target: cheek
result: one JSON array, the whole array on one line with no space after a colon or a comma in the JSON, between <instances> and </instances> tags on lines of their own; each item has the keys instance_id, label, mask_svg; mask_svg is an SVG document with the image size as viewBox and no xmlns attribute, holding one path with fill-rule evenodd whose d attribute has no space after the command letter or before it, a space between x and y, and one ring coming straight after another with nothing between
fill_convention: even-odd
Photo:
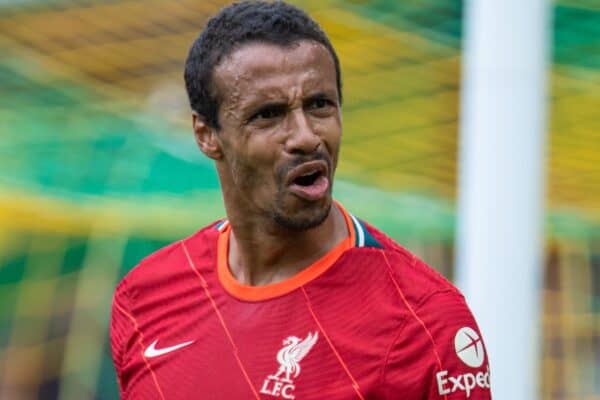
<instances>
[{"instance_id":1,"label":"cheek","mask_svg":"<svg viewBox=\"0 0 600 400\"><path fill-rule=\"evenodd\" d=\"M252 164L245 153L240 151L234 143L224 140L222 143L222 150L224 155L224 159L232 181L236 187L243 191L247 189L247 184L251 181L254 174Z\"/></svg>"},{"instance_id":2,"label":"cheek","mask_svg":"<svg viewBox=\"0 0 600 400\"><path fill-rule=\"evenodd\" d=\"M270 133L264 132L259 132L246 142L246 152L247 158L261 175L270 176L274 173L275 166L282 150L282 142L281 138L285 135L281 135L282 129L278 129Z\"/></svg>"},{"instance_id":3,"label":"cheek","mask_svg":"<svg viewBox=\"0 0 600 400\"><path fill-rule=\"evenodd\" d=\"M271 191L274 184L274 173L275 162L272 153L268 151L266 144L260 144L254 143L247 148L245 153L237 152L231 161L231 169L236 185L245 191L259 192L266 191Z\"/></svg>"},{"instance_id":4,"label":"cheek","mask_svg":"<svg viewBox=\"0 0 600 400\"><path fill-rule=\"evenodd\" d=\"M333 156L335 155L339 146L341 139L342 134L341 121L339 117L326 119L322 119L315 122L314 128L317 133L322 137Z\"/></svg>"}]
</instances>

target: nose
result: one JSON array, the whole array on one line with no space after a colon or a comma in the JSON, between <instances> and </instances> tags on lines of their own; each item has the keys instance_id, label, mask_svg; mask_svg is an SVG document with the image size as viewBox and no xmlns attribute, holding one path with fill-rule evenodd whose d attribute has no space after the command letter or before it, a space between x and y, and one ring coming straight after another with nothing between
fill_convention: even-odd
<instances>
[{"instance_id":1,"label":"nose","mask_svg":"<svg viewBox=\"0 0 600 400\"><path fill-rule=\"evenodd\" d=\"M299 107L291 111L289 115L288 130L288 136L285 145L286 151L291 154L296 154L307 155L313 153L318 147L321 141L320 136L315 131L303 108Z\"/></svg>"}]
</instances>

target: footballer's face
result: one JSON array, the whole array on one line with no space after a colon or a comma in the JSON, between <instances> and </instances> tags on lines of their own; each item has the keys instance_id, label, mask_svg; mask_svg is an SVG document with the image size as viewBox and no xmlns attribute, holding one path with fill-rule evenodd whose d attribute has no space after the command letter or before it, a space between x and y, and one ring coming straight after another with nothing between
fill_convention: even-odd
<instances>
[{"instance_id":1,"label":"footballer's face","mask_svg":"<svg viewBox=\"0 0 600 400\"><path fill-rule=\"evenodd\" d=\"M214 81L220 102L218 117L220 129L214 133L216 162L228 211L233 207L246 213L268 217L282 227L291 230L304 230L318 226L326 219L330 210L333 178L341 139L341 119L334 61L325 47L313 41L300 41L285 47L262 43L253 43L242 46L227 57L214 69Z\"/></svg>"}]
</instances>

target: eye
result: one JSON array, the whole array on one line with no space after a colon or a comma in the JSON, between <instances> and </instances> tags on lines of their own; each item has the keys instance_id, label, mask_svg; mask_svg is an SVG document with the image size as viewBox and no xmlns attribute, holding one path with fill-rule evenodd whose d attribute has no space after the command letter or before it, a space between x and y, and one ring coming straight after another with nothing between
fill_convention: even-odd
<instances>
[{"instance_id":1,"label":"eye","mask_svg":"<svg viewBox=\"0 0 600 400\"><path fill-rule=\"evenodd\" d=\"M285 107L278 105L271 106L267 106L260 109L254 114L252 116L248 121L263 120L270 120L279 117L285 113Z\"/></svg>"},{"instance_id":2,"label":"eye","mask_svg":"<svg viewBox=\"0 0 600 400\"><path fill-rule=\"evenodd\" d=\"M320 109L333 105L333 103L329 100L325 98L315 98L310 101L308 105L308 108L313 109Z\"/></svg>"},{"instance_id":3,"label":"eye","mask_svg":"<svg viewBox=\"0 0 600 400\"><path fill-rule=\"evenodd\" d=\"M305 102L304 109L312 115L319 118L324 118L329 117L335 114L337 110L336 103L329 99L330 98L323 95L319 95L309 99Z\"/></svg>"}]
</instances>

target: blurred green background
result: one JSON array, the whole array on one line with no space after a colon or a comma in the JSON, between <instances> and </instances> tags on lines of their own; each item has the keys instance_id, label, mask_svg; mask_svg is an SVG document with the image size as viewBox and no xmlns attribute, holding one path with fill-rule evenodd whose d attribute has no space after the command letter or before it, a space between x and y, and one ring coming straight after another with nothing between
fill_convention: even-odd
<instances>
[{"instance_id":1,"label":"blurred green background","mask_svg":"<svg viewBox=\"0 0 600 400\"><path fill-rule=\"evenodd\" d=\"M182 77L183 64L188 48L208 18L226 2L205 0L55 0L0 0L0 329L0 399L117 399L118 393L108 345L108 325L112 292L119 279L148 253L224 215L214 166L195 148ZM298 0L322 25L334 43L342 62L344 85L344 137L335 195L353 213L377 225L450 278L453 274L458 120L463 4L459 0ZM600 399L600 10L598 0L560 0L553 2L547 165L546 255L543 272L542 352L540 362L540 399Z\"/></svg>"}]
</instances>

